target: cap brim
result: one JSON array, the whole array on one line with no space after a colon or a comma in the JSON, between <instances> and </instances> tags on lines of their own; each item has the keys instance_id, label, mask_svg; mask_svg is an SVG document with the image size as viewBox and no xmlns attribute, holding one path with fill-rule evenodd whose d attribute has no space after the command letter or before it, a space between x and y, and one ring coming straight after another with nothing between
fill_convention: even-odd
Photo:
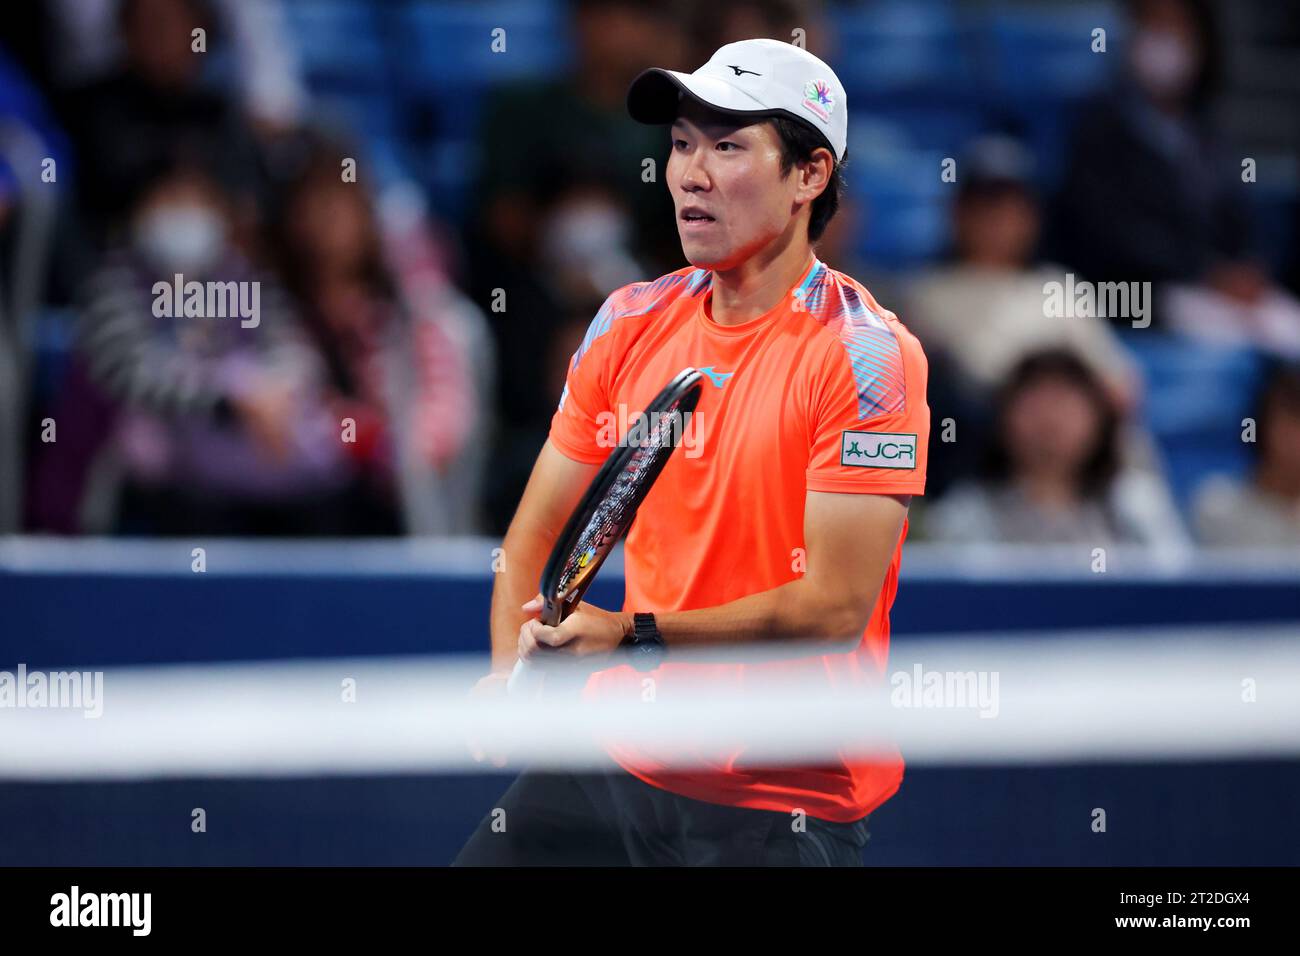
<instances>
[{"instance_id":1,"label":"cap brim","mask_svg":"<svg viewBox=\"0 0 1300 956\"><path fill-rule=\"evenodd\" d=\"M651 67L638 75L629 86L627 97L627 110L634 120L647 125L669 125L675 121L681 100L689 98L708 108L725 115L755 120L783 115L808 126L820 135L834 156L836 152L823 132L810 125L806 119L781 108L761 107L745 92L720 79Z\"/></svg>"},{"instance_id":2,"label":"cap brim","mask_svg":"<svg viewBox=\"0 0 1300 956\"><path fill-rule=\"evenodd\" d=\"M726 114L745 115L761 118L765 115L777 115L786 111L762 108L744 92L717 78L705 77L657 68L652 68L644 71L634 79L628 90L627 107L631 116L639 122L652 125L671 124L675 119L682 96L689 97L705 106Z\"/></svg>"}]
</instances>

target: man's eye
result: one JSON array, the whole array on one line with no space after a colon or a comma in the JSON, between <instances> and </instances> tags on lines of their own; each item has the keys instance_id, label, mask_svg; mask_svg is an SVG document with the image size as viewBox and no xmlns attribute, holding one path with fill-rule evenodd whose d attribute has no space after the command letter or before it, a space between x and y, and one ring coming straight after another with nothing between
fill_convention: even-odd
<instances>
[{"instance_id":1,"label":"man's eye","mask_svg":"<svg viewBox=\"0 0 1300 956\"><path fill-rule=\"evenodd\" d=\"M679 139L673 139L672 144L674 149L681 149L685 148L687 144L685 140Z\"/></svg>"},{"instance_id":2,"label":"man's eye","mask_svg":"<svg viewBox=\"0 0 1300 956\"><path fill-rule=\"evenodd\" d=\"M737 144L728 141L724 141L717 144L715 148L725 151L730 151L738 148Z\"/></svg>"}]
</instances>

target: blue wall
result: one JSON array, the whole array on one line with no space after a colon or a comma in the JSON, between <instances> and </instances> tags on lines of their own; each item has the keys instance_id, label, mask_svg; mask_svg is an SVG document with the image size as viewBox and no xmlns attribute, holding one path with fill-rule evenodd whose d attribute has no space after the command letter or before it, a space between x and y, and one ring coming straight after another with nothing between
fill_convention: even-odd
<instances>
[{"instance_id":1,"label":"blue wall","mask_svg":"<svg viewBox=\"0 0 1300 956\"><path fill-rule=\"evenodd\" d=\"M491 575L439 574L300 573L269 568L261 573L121 573L17 571L0 569L0 669L23 662L32 667L88 666L340 656L485 652ZM1300 575L1256 579L1089 577L1038 581L960 578L954 575L906 575L891 616L896 639L914 633L1032 630L1178 624L1300 622ZM597 582L588 598L598 605L615 606L622 600L622 580L613 574Z\"/></svg>"},{"instance_id":2,"label":"blue wall","mask_svg":"<svg viewBox=\"0 0 1300 956\"><path fill-rule=\"evenodd\" d=\"M158 568L70 571L5 559L0 548L0 669L105 666L141 663L482 651L491 575L458 571L299 569L293 562L273 561L227 573L162 572ZM1236 865L1300 863L1300 821L1294 807L1300 788L1300 761L1185 764L909 769L901 794L876 812L868 863L915 865ZM268 780L183 780L128 783L0 784L0 864L444 864L510 781L501 775ZM1300 575L1142 576L1118 575L1001 579L930 570L907 573L894 612L895 641L902 645L909 634L1223 622L1295 622L1300 635ZM622 584L615 572L597 584L595 602L616 604ZM200 836L189 831L191 808L206 808L210 829ZM1098 806L1108 811L1108 833L1091 832L1091 812Z\"/></svg>"}]
</instances>

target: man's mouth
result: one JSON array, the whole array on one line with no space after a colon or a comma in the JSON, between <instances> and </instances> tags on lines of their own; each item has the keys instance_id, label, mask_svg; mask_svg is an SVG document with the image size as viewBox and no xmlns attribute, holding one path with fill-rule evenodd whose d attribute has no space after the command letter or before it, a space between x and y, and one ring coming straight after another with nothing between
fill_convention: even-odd
<instances>
[{"instance_id":1,"label":"man's mouth","mask_svg":"<svg viewBox=\"0 0 1300 956\"><path fill-rule=\"evenodd\" d=\"M714 217L701 210L695 209L684 209L681 214L682 221L689 224L697 224L710 223L716 221Z\"/></svg>"}]
</instances>

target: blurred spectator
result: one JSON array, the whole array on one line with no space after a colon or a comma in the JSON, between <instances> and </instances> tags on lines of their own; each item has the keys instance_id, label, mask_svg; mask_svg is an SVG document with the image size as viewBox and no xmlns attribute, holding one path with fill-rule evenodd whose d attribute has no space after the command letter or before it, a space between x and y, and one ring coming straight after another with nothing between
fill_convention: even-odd
<instances>
[{"instance_id":1,"label":"blurred spectator","mask_svg":"<svg viewBox=\"0 0 1300 956\"><path fill-rule=\"evenodd\" d=\"M754 38L770 38L789 43L799 38L805 48L827 62L834 62L836 50L832 45L835 38L833 31L825 28L822 3L817 0L717 0L713 3L694 5L690 13L688 35L692 38L693 60L695 64L703 63L720 47L728 43Z\"/></svg>"},{"instance_id":2,"label":"blurred spectator","mask_svg":"<svg viewBox=\"0 0 1300 956\"><path fill-rule=\"evenodd\" d=\"M554 79L509 85L493 93L485 106L479 155L477 226L489 251L525 265L534 263L548 206L573 183L607 188L630 211L634 253L648 258L665 272L681 263L670 199L660 180L643 180L644 162L653 158L661 171L670 146L664 131L633 123L626 114L625 99L629 83L643 68L662 63L683 63L683 40L669 5L655 6L627 0L573 0L575 58L572 73Z\"/></svg>"},{"instance_id":3,"label":"blurred spectator","mask_svg":"<svg viewBox=\"0 0 1300 956\"><path fill-rule=\"evenodd\" d=\"M1216 29L1209 0L1131 0L1133 36L1129 44L1128 74L1117 92L1094 105L1076 129L1056 224L1057 240L1066 261L1096 281L1145 281L1172 283L1159 307L1163 319L1176 329L1218 341L1250 341L1285 353L1300 354L1300 305L1279 289L1253 257L1249 221L1250 187L1243 182L1239 157L1229 156L1208 113L1220 73Z\"/></svg>"},{"instance_id":4,"label":"blurred spectator","mask_svg":"<svg viewBox=\"0 0 1300 956\"><path fill-rule=\"evenodd\" d=\"M494 531L505 531L559 397L548 390L538 367L561 323L589 301L589 286L658 276L683 265L671 198L662 180L670 145L665 131L633 122L625 111L628 84L644 67L670 65L691 69L675 3L646 4L629 0L576 0L571 4L575 55L572 72L549 80L531 80L498 89L487 101L480 135L475 208L469 233L470 288L473 299L488 308L500 364L498 405L502 424L488 491ZM655 161L655 178L643 179L648 159ZM597 302L613 291L614 285L598 290Z\"/></svg>"},{"instance_id":5,"label":"blurred spectator","mask_svg":"<svg viewBox=\"0 0 1300 956\"><path fill-rule=\"evenodd\" d=\"M1217 44L1208 4L1194 0L1131 0L1132 37L1128 45L1128 70L1118 90L1092 105L1076 128L1062 196L1060 238L1069 263L1093 278L1109 280L1202 281L1221 265L1241 262L1250 254L1244 206L1247 197L1234 162L1224 156L1208 115L1210 99L1218 80Z\"/></svg>"},{"instance_id":6,"label":"blurred spectator","mask_svg":"<svg viewBox=\"0 0 1300 956\"><path fill-rule=\"evenodd\" d=\"M217 12L229 35L235 60L234 76L248 115L259 128L275 132L296 127L304 118L308 95L301 76L297 50L284 17L283 4L278 0L214 0Z\"/></svg>"},{"instance_id":7,"label":"blurred spectator","mask_svg":"<svg viewBox=\"0 0 1300 956\"><path fill-rule=\"evenodd\" d=\"M283 4L280 0L202 0L188 7L202 18L193 25L206 28L214 21L219 28L218 38L233 57L230 79L254 122L280 128L294 125L302 118L308 96L300 74L297 51L285 22ZM124 44L117 23L124 0L46 0L42 3L19 5L0 27L0 39L9 42L23 59L24 66L48 89L61 90L83 86L105 78L120 66Z\"/></svg>"},{"instance_id":8,"label":"blurred spectator","mask_svg":"<svg viewBox=\"0 0 1300 956\"><path fill-rule=\"evenodd\" d=\"M1037 262L1042 215L1032 179L1033 158L1021 144L1007 137L985 137L972 144L959 164L958 193L953 208L954 257L951 262L922 272L911 285L906 314L908 325L928 347L949 353L968 382L982 392L992 391L1024 355L1050 348L1069 349L1087 364L1122 410L1133 406L1140 387L1138 371L1109 325L1095 315L1045 316L1048 283L1065 281L1063 268Z\"/></svg>"},{"instance_id":9,"label":"blurred spectator","mask_svg":"<svg viewBox=\"0 0 1300 956\"><path fill-rule=\"evenodd\" d=\"M1032 183L1033 158L1019 142L1005 136L989 136L970 144L959 162L958 193L952 206L952 259L919 273L909 284L902 317L924 344L932 366L930 403L935 422L959 422L958 441L945 440L939 428L931 447L932 486L927 487L930 502L942 496L951 482L968 477L979 466L975 453L989 427L991 396L1022 357L1047 348L1067 349L1079 357L1104 384L1112 402L1122 411L1133 407L1140 389L1139 373L1108 324L1093 315L1050 317L1045 314L1047 283L1064 281L1063 269L1037 261L1041 221L1040 204Z\"/></svg>"},{"instance_id":10,"label":"blurred spectator","mask_svg":"<svg viewBox=\"0 0 1300 956\"><path fill-rule=\"evenodd\" d=\"M581 345L591 322L591 317L604 302L592 302L590 307L574 313L569 320L560 324L545 354L542 367L548 388L554 389L557 395L563 391L573 356Z\"/></svg>"},{"instance_id":11,"label":"blurred spectator","mask_svg":"<svg viewBox=\"0 0 1300 956\"><path fill-rule=\"evenodd\" d=\"M78 180L79 204L94 237L99 240L122 214L125 197L135 196L164 159L183 151L203 159L226 193L238 201L234 212L242 219L241 228L250 228L258 203L264 199L265 183L253 136L237 102L205 85L202 76L207 54L192 51L192 30L201 28L208 32L208 50L216 40L216 21L204 0L122 0L117 17L123 49L121 66L70 97L66 121L82 163Z\"/></svg>"},{"instance_id":12,"label":"blurred spectator","mask_svg":"<svg viewBox=\"0 0 1300 956\"><path fill-rule=\"evenodd\" d=\"M1 277L7 301L26 286L39 324L21 346L0 344L0 404L37 392L25 415L0 416L0 449L50 413L59 421L59 444L44 448L36 494L44 528L105 527L125 463L132 468L126 501L136 530L155 526L137 491L153 488L114 441L149 430L131 421L153 415L173 428L197 418L270 452L275 400L259 415L228 393L215 406L177 414L126 394L100 351L83 348L65 381L57 306L94 270L98 292L127 287L147 307L131 337L151 345L175 335L178 367L233 352L270 364L285 360L304 383L284 421L297 440L297 490L273 496L286 507L242 512L232 523L282 530L296 524L301 500L321 501L319 525L347 532L473 530L475 497L487 495L491 532L504 530L550 420L573 345L611 289L683 265L663 173L668 138L625 117L626 84L645 65L693 69L724 42L756 35L799 41L833 63L835 38L819 0L721 0L705 6L628 0L571 0L573 55L564 74L502 86L484 98L477 164L466 170L469 286L488 319L452 291L416 200L398 189L375 196L297 166L292 130L309 106L281 0L49 0L5 11L0 41L39 83L77 150L48 146L98 243L133 225L108 256L60 246L47 284L34 268ZM1102 280L1157 279L1161 319L1176 329L1225 342L1253 342L1281 352L1300 347L1300 313L1252 261L1246 210L1257 193L1241 184L1239 160L1225 151L1208 110L1218 77L1217 38L1203 0L1125 0L1136 26L1121 90L1092 106L1078 127L1060 205L1058 260ZM1120 484L1144 466L1146 489L1158 498L1161 480L1135 415L1142 385L1126 352L1098 318L1044 319L1044 285L1064 274L1038 257L1041 211L1023 155L982 142L961 160L952 257L909 282L863 263L850 199L817 248L821 259L864 279L928 345L936 429L928 507L954 477L973 473L998 390L1020 359L1041 349L1066 349L1079 358L1117 406ZM177 154L217 193L232 277L271 263L287 268L301 320L268 333L274 294L264 292L262 329L218 328L208 355L193 351L197 318L168 325L147 318L151 260L135 201ZM910 86L889 94L885 118L928 148L967 107L952 102L941 110ZM323 95L352 93L354 58L322 48L308 51ZM32 97L0 59L0 110L57 137L57 126L27 109ZM202 246L211 223L191 212L172 218L172 255ZM0 162L0 242L13 243L18 194ZM90 452L71 481L51 480L47 456L75 453L79 429ZM259 212L291 201L298 209L266 232ZM972 112L999 106L983 85L962 98ZM130 296L98 296L95 317L103 319ZM359 440L339 446L340 419L356 418ZM1055 125L1056 91L1043 91L1044 128ZM398 157L409 123L381 134ZM403 91L393 84L393 116L412 119ZM370 13L386 27L403 21L380 2ZM207 29L208 54L190 49L196 26ZM942 438L948 418L960 425L955 442ZM644 182L645 159L657 160L658 177ZM9 371L26 363L36 388ZM483 394L499 361L496 398ZM474 456L493 457L480 482ZM76 247L76 222L58 238ZM214 511L203 516L213 528L227 519ZM2 269L20 261L10 244Z\"/></svg>"},{"instance_id":13,"label":"blurred spectator","mask_svg":"<svg viewBox=\"0 0 1300 956\"><path fill-rule=\"evenodd\" d=\"M1278 367L1267 380L1256 416L1255 466L1247 481L1241 482L1223 477L1211 478L1201 489L1195 505L1196 530L1201 541L1210 545L1233 546L1262 546L1300 548L1300 364Z\"/></svg>"},{"instance_id":14,"label":"blurred spectator","mask_svg":"<svg viewBox=\"0 0 1300 956\"><path fill-rule=\"evenodd\" d=\"M283 294L265 276L257 275L231 238L233 222L228 203L217 184L198 168L181 162L167 167L133 202L127 243L114 247L89 283L78 343L92 383L117 405L105 424L112 429L107 462L95 462L99 474L121 468L121 504L114 510L109 502L117 490L111 482L93 481L87 492L102 498L80 506L101 515L117 512L116 529L131 533L313 534L349 532L354 504L337 466L342 453L338 426L317 402L319 372L300 337ZM60 417L75 422L82 410L65 406Z\"/></svg>"},{"instance_id":15,"label":"blurred spectator","mask_svg":"<svg viewBox=\"0 0 1300 956\"><path fill-rule=\"evenodd\" d=\"M622 203L607 190L596 186L576 186L565 191L552 206L544 221L540 260L549 285L558 301L569 304L603 300L613 289L646 278L646 269L633 258L630 249L632 224Z\"/></svg>"},{"instance_id":16,"label":"blurred spectator","mask_svg":"<svg viewBox=\"0 0 1300 956\"><path fill-rule=\"evenodd\" d=\"M1166 506L1167 494L1147 473L1125 471L1120 464L1120 420L1098 377L1071 351L1051 350L1026 356L1014 367L997 400L996 434L990 446L983 481L957 487L924 513L922 535L945 542L1104 545L1121 543L1179 547L1186 538L1175 514Z\"/></svg>"},{"instance_id":17,"label":"blurred spectator","mask_svg":"<svg viewBox=\"0 0 1300 956\"><path fill-rule=\"evenodd\" d=\"M66 88L81 85L101 76L110 69L120 53L120 42L114 21L120 0L46 0L42 3L12 4L0 22L0 40L34 80L53 95Z\"/></svg>"},{"instance_id":18,"label":"blurred spectator","mask_svg":"<svg viewBox=\"0 0 1300 956\"><path fill-rule=\"evenodd\" d=\"M20 68L0 50L0 534L20 530L23 507L24 432L30 418L37 318L42 302L49 258L50 238L62 192L59 179L45 180L47 173L68 173L67 140L53 120L43 97Z\"/></svg>"},{"instance_id":19,"label":"blurred spectator","mask_svg":"<svg viewBox=\"0 0 1300 956\"><path fill-rule=\"evenodd\" d=\"M344 446L355 466L372 533L412 530L424 533L473 530L479 488L453 484L451 471L474 466L464 455L472 438L482 447L489 418L472 363L475 336L486 337L483 315L453 287L438 268L426 234L411 216L380 218L367 188L341 178L343 152L321 147L288 186L276 244L283 259L283 274L329 372L325 400L334 422L355 422L355 439Z\"/></svg>"}]
</instances>

